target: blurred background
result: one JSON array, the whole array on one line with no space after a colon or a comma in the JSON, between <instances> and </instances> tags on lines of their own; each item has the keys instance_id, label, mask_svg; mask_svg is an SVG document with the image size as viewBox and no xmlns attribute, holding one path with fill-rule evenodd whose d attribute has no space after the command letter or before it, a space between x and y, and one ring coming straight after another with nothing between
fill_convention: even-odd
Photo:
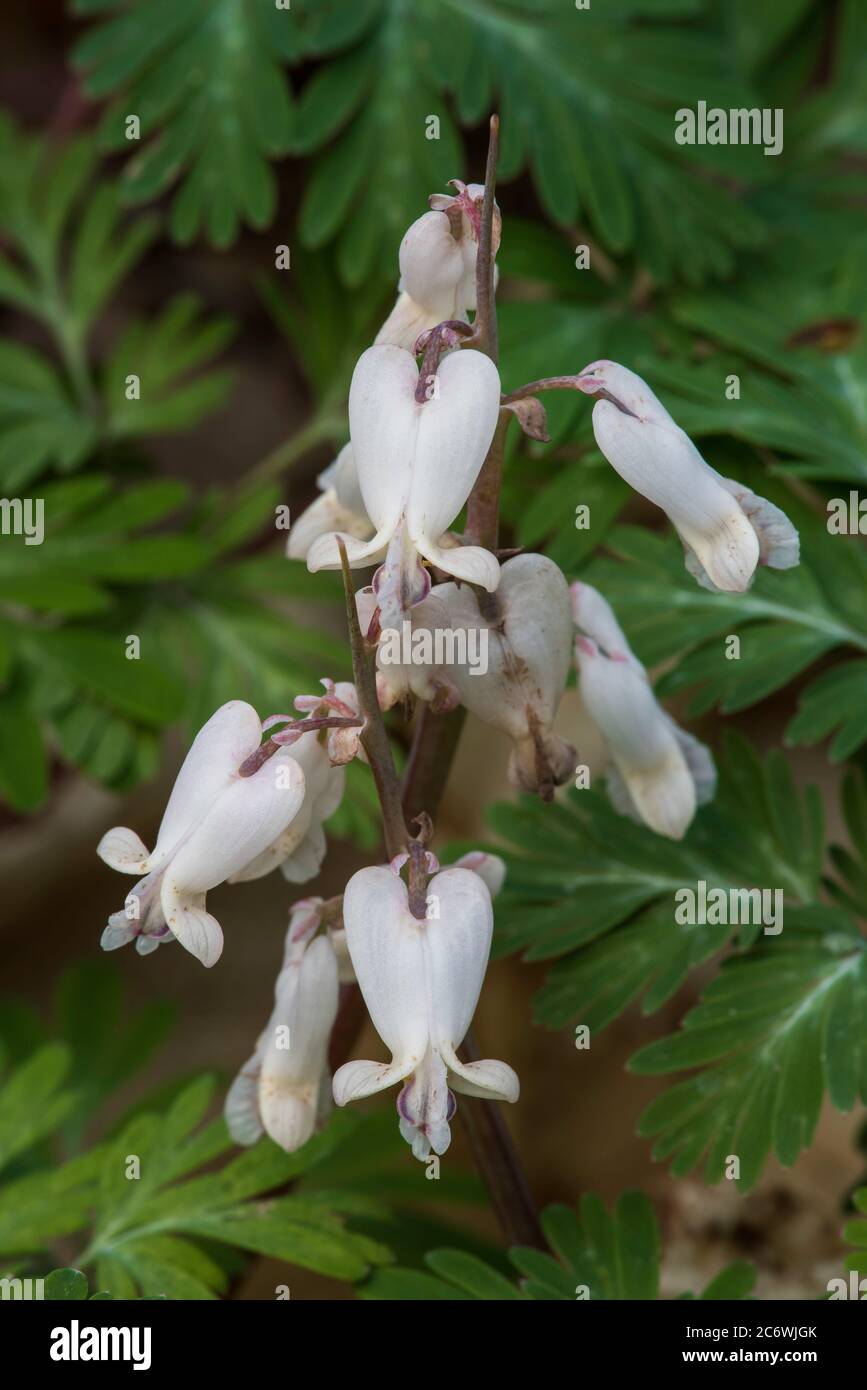
<instances>
[{"instance_id":1,"label":"blurred background","mask_svg":"<svg viewBox=\"0 0 867 1390\"><path fill-rule=\"evenodd\" d=\"M345 395L352 366L393 302L400 235L451 177L482 180L489 111L502 113L502 375L507 388L608 355L646 373L716 466L793 491L806 515L864 476L864 173L867 156L867 72L863 6L838 0L719 4L673 0L594 0L591 15L546 0L494 5L292 4L293 30L265 3L6 2L0 29L0 492L45 498L49 532L42 548L0 539L0 940L4 1027L12 1054L25 1052L29 1010L47 1019L65 967L97 960L100 931L126 889L93 852L110 825L132 825L150 845L190 735L225 698L245 697L264 714L348 671L337 585L285 560L273 509L285 501L294 517L317 495L316 478L346 438ZM859 1118L824 1107L814 1145L790 1170L771 1161L751 1195L670 1176L635 1132L639 1114L665 1083L624 1070L635 1049L672 1031L716 969L708 962L650 1019L635 1000L581 1053L571 1031L534 1025L533 1003L550 965L508 954L493 962L476 1021L481 1048L512 1063L522 1077L523 1099L507 1116L539 1205L641 1187L655 1202L664 1238L663 1293L698 1287L734 1257L756 1261L759 1297L815 1298L841 1265L843 1203L867 1162L856 1143ZM205 1069L231 1080L267 1019L292 891L277 874L208 897L227 940L220 966L207 972L181 948L113 955L128 1010L155 1002L175 1015L164 1043L101 1114L92 1133L150 1088ZM629 496L595 451L585 402L550 398L551 445L513 444L504 502L505 543L544 548L573 576L589 566L615 524L663 532L658 511ZM438 843L490 839L485 808L510 799L504 739L469 719L437 821ZM821 652L807 673L780 656L779 676L723 717L709 702L690 726L716 748L723 724L743 730L760 751L781 746L807 683L837 658ZM672 112L697 102L785 108L786 147L779 160L750 147L677 148ZM377 852L377 812L364 769L354 768L320 879L303 890L328 897ZM791 752L795 782L821 786L830 840L847 838L838 804L840 769L819 740ZM603 754L570 689L557 723L595 773ZM281 1264L252 1258L233 1286L234 1297L272 1297ZM438 1217L497 1241L493 1216L479 1203L438 1207ZM292 1270L292 1297L349 1298L350 1286ZM731 369L741 374L749 410L726 412L719 383ZM119 672L111 653L127 633L142 637L142 664ZM810 393L830 377L849 381L832 402ZM574 530L575 506L588 501L594 514L590 533ZM464 1134L457 1125L451 1163L471 1165ZM867 605L858 590L839 595L861 622ZM142 374L142 401L125 400L130 372ZM354 1055L381 1055L368 1027ZM141 140L126 140L128 115L140 116ZM407 746L409 727L396 716L395 743ZM589 247L590 269L576 269L577 247Z\"/></svg>"}]
</instances>

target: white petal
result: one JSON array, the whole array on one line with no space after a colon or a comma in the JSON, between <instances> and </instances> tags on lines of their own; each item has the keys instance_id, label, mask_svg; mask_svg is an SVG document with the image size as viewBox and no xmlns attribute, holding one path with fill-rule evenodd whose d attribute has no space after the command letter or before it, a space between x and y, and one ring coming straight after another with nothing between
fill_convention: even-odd
<instances>
[{"instance_id":1,"label":"white petal","mask_svg":"<svg viewBox=\"0 0 867 1390\"><path fill-rule=\"evenodd\" d=\"M276 1007L262 1040L259 1085L259 1107L266 1130L275 1141L288 1151L298 1148L309 1138L314 1129L319 1099L320 1079L325 1066L329 1035L336 1017L338 1002L338 965L331 945L326 937L318 937L304 950L300 963L291 968L297 976L293 989L279 989ZM288 1039L288 1046L280 1045Z\"/></svg>"},{"instance_id":2,"label":"white petal","mask_svg":"<svg viewBox=\"0 0 867 1390\"><path fill-rule=\"evenodd\" d=\"M129 943L137 934L132 926L110 921L104 929L100 939L101 950L109 951L117 949ZM115 917L121 917L125 914L114 914Z\"/></svg>"},{"instance_id":3,"label":"white petal","mask_svg":"<svg viewBox=\"0 0 867 1390\"><path fill-rule=\"evenodd\" d=\"M430 1005L432 1044L440 1049L458 1047L465 1035L473 1017L487 966L493 927L493 911L487 886L479 875L465 868L451 867L430 878L427 891L432 909L424 936L424 946Z\"/></svg>"},{"instance_id":4,"label":"white petal","mask_svg":"<svg viewBox=\"0 0 867 1390\"><path fill-rule=\"evenodd\" d=\"M236 1144L249 1146L257 1142L264 1132L258 1105L258 1081L260 1069L260 1061L258 1051L243 1066L228 1091L224 1105L224 1115L230 1135Z\"/></svg>"},{"instance_id":5,"label":"white petal","mask_svg":"<svg viewBox=\"0 0 867 1390\"><path fill-rule=\"evenodd\" d=\"M411 351L420 336L443 321L451 320L466 321L468 305L456 306L451 295L428 307L417 303L407 292L401 292L398 297L392 310L375 337L375 345L391 345Z\"/></svg>"},{"instance_id":6,"label":"white petal","mask_svg":"<svg viewBox=\"0 0 867 1390\"><path fill-rule=\"evenodd\" d=\"M162 902L167 924L178 941L208 969L219 960L223 946L223 935L219 923L201 904L201 897L191 900L178 894L168 879L163 885Z\"/></svg>"},{"instance_id":7,"label":"white petal","mask_svg":"<svg viewBox=\"0 0 867 1390\"><path fill-rule=\"evenodd\" d=\"M395 529L409 491L421 410L428 408L419 405L414 397L418 376L415 360L408 351L391 346L376 346L366 350L359 359L353 374L349 397L350 430L360 489L367 513L376 527L378 536L387 540Z\"/></svg>"},{"instance_id":8,"label":"white petal","mask_svg":"<svg viewBox=\"0 0 867 1390\"><path fill-rule=\"evenodd\" d=\"M220 707L201 729L193 742L177 777L162 820L155 850L151 858L151 866L160 862L189 829L204 819L217 799L236 776L241 763L259 746L261 738L261 723L254 707L242 701L231 701Z\"/></svg>"},{"instance_id":9,"label":"white petal","mask_svg":"<svg viewBox=\"0 0 867 1390\"><path fill-rule=\"evenodd\" d=\"M447 530L465 503L480 471L496 428L500 405L500 382L496 367L485 354L472 350L458 350L448 354L440 361L437 373L438 394L417 409L421 414L407 517L410 534L422 554Z\"/></svg>"},{"instance_id":10,"label":"white petal","mask_svg":"<svg viewBox=\"0 0 867 1390\"><path fill-rule=\"evenodd\" d=\"M282 748L250 777L237 777L214 803L207 815L180 848L167 869L166 880L173 883L178 893L207 891L241 870L277 839L297 814L304 800L305 778L299 763L292 757L290 748Z\"/></svg>"},{"instance_id":11,"label":"white petal","mask_svg":"<svg viewBox=\"0 0 867 1390\"><path fill-rule=\"evenodd\" d=\"M470 1096L513 1103L518 1100L520 1092L519 1078L512 1068L505 1063L494 1059L486 1059L471 1063L462 1063L453 1052L446 1060L449 1071L449 1081L454 1090Z\"/></svg>"},{"instance_id":12,"label":"white petal","mask_svg":"<svg viewBox=\"0 0 867 1390\"><path fill-rule=\"evenodd\" d=\"M610 755L641 819L658 833L674 839L681 839L696 810L695 784L669 718L658 704L645 675L627 660L613 661L603 656L589 639L579 638L576 646L582 699L589 713L605 737Z\"/></svg>"},{"instance_id":13,"label":"white petal","mask_svg":"<svg viewBox=\"0 0 867 1390\"><path fill-rule=\"evenodd\" d=\"M784 512L774 504L734 480L721 478L721 485L734 496L757 533L760 547L760 563L776 569L787 569L799 565L800 545L798 531Z\"/></svg>"},{"instance_id":14,"label":"white petal","mask_svg":"<svg viewBox=\"0 0 867 1390\"><path fill-rule=\"evenodd\" d=\"M460 244L452 235L448 217L441 211L430 211L418 218L406 232L400 246L399 261L402 287L415 303L431 310L440 316L434 321L439 322L454 317L459 307L458 294L466 273Z\"/></svg>"},{"instance_id":15,"label":"white petal","mask_svg":"<svg viewBox=\"0 0 867 1390\"><path fill-rule=\"evenodd\" d=\"M349 953L371 1020L393 1056L397 1070L393 1079L406 1074L419 1064L428 1046L428 1001L423 940L426 924L415 919L409 911L406 885L387 867L376 866L359 870L348 882L344 896L343 912Z\"/></svg>"},{"instance_id":16,"label":"white petal","mask_svg":"<svg viewBox=\"0 0 867 1390\"><path fill-rule=\"evenodd\" d=\"M483 879L492 898L499 893L505 881L507 871L505 862L498 856L491 853L479 851L471 851L459 858L455 863L453 867L467 868L476 873Z\"/></svg>"},{"instance_id":17,"label":"white petal","mask_svg":"<svg viewBox=\"0 0 867 1390\"><path fill-rule=\"evenodd\" d=\"M405 1059L387 1064L361 1060L351 1061L342 1065L334 1075L332 1086L334 1102L340 1108L353 1101L360 1100L390 1087L410 1074L417 1062Z\"/></svg>"},{"instance_id":18,"label":"white petal","mask_svg":"<svg viewBox=\"0 0 867 1390\"><path fill-rule=\"evenodd\" d=\"M638 419L625 414L608 400L596 400L592 418L596 442L614 469L637 491L665 511L685 543L693 549L716 587L725 591L745 591L759 560L759 545L755 531L737 503L721 485L686 434L672 423Z\"/></svg>"},{"instance_id":19,"label":"white petal","mask_svg":"<svg viewBox=\"0 0 867 1390\"><path fill-rule=\"evenodd\" d=\"M369 520L364 513L358 515L341 506L334 491L330 490L320 496L304 510L291 527L287 541L286 553L289 558L304 560L314 542L324 535L330 535L336 532L345 533L362 541L366 541L370 537L372 530Z\"/></svg>"},{"instance_id":20,"label":"white petal","mask_svg":"<svg viewBox=\"0 0 867 1390\"><path fill-rule=\"evenodd\" d=\"M587 583L577 581L570 586L574 624L584 633L592 638L608 657L622 655L634 659L632 651L610 604L600 592Z\"/></svg>"},{"instance_id":21,"label":"white petal","mask_svg":"<svg viewBox=\"0 0 867 1390\"><path fill-rule=\"evenodd\" d=\"M347 442L340 451L331 465L318 478L317 482L324 490L331 489L335 492L339 505L348 512L366 519L369 526L359 485L357 468L351 442Z\"/></svg>"},{"instance_id":22,"label":"white petal","mask_svg":"<svg viewBox=\"0 0 867 1390\"><path fill-rule=\"evenodd\" d=\"M120 872L144 875L149 869L149 852L140 837L132 830L125 827L115 827L104 834L97 847L97 854L110 867Z\"/></svg>"},{"instance_id":23,"label":"white petal","mask_svg":"<svg viewBox=\"0 0 867 1390\"><path fill-rule=\"evenodd\" d=\"M280 871L287 881L296 884L302 884L310 881L318 875L327 852L327 840L320 822L313 820L310 825L307 833L290 855L280 865Z\"/></svg>"}]
</instances>

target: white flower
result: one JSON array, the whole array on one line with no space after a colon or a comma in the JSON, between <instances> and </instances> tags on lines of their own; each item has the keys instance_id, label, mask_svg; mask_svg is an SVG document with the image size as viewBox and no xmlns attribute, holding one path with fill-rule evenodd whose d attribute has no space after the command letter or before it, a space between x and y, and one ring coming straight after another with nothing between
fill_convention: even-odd
<instances>
[{"instance_id":1,"label":"white flower","mask_svg":"<svg viewBox=\"0 0 867 1390\"><path fill-rule=\"evenodd\" d=\"M381 628L378 610L379 600L372 587L357 591L356 604L362 632L369 634L375 621L377 684L378 703L383 710L391 709L396 703L413 697L433 703L438 713L454 706L455 698L452 685L436 661L436 635L442 636L449 631L449 616L444 604L432 594L413 607L398 628Z\"/></svg>"},{"instance_id":2,"label":"white flower","mask_svg":"<svg viewBox=\"0 0 867 1390\"><path fill-rule=\"evenodd\" d=\"M254 859L230 878L232 883L244 883L251 878L260 878L277 867L290 883L308 883L320 870L328 847L322 823L338 809L346 786L346 772L342 765L358 752L359 728L330 728L326 730L310 730L283 748L304 773L304 799L292 822ZM346 681L324 681L327 695L297 695L296 706L315 716L338 712L347 718L357 713L356 687ZM292 733L292 724L288 724L282 736Z\"/></svg>"},{"instance_id":3,"label":"white flower","mask_svg":"<svg viewBox=\"0 0 867 1390\"><path fill-rule=\"evenodd\" d=\"M288 827L301 809L305 794L304 772L289 750L281 748L250 776L241 775L241 766L260 746L263 726L251 705L235 700L220 707L197 735L175 781L152 854L134 831L120 826L105 833L96 852L112 869L143 876L127 896L125 910L112 916L102 938L103 949L113 949L137 937L137 948L144 953L172 935L208 967L221 955L223 939L218 921L205 910L205 893L238 873Z\"/></svg>"},{"instance_id":4,"label":"white flower","mask_svg":"<svg viewBox=\"0 0 867 1390\"><path fill-rule=\"evenodd\" d=\"M390 344L411 350L422 333L444 321L467 321L469 311L476 308L476 265L484 187L476 184L467 185L453 181L459 191L456 196L432 195L430 200L432 209L414 222L404 236L399 253L400 277L398 301L376 338L376 344ZM493 234L494 255L499 244L500 218L495 206Z\"/></svg>"},{"instance_id":5,"label":"white flower","mask_svg":"<svg viewBox=\"0 0 867 1390\"><path fill-rule=\"evenodd\" d=\"M265 1131L282 1148L291 1153L303 1145L327 1116L330 1105L330 1079L327 1067L328 1042L338 1008L338 963L329 938L321 935L310 941L319 924L320 898L296 903L291 911L282 969L276 982L274 1010L251 1058L246 1062L227 1094L224 1113L231 1137L240 1145L253 1145Z\"/></svg>"},{"instance_id":6,"label":"white flower","mask_svg":"<svg viewBox=\"0 0 867 1390\"><path fill-rule=\"evenodd\" d=\"M444 1154L450 1142L449 1122L456 1106L451 1089L485 1098L516 1101L520 1090L517 1075L504 1063L492 1059L463 1064L456 1052L472 1021L489 955L493 921L490 893L480 875L465 868L448 868L435 875L427 884L429 916L422 921L411 914L406 884L388 867L368 867L357 872L348 883L344 896L343 913L349 952L361 990L375 1028L393 1055L390 1064L353 1060L336 1071L333 1084L334 1099L340 1107L403 1081L398 1101L401 1133L421 1161L431 1153Z\"/></svg>"},{"instance_id":7,"label":"white flower","mask_svg":"<svg viewBox=\"0 0 867 1390\"><path fill-rule=\"evenodd\" d=\"M694 815L697 806L713 798L717 776L710 751L691 735L682 730L657 702L644 668L631 651L608 603L597 591L582 583L573 586L575 617L582 634L576 638L575 653L583 705L605 739L610 760L606 776L608 791L615 809L645 823L657 833L673 839L681 839Z\"/></svg>"},{"instance_id":8,"label":"white flower","mask_svg":"<svg viewBox=\"0 0 867 1390\"><path fill-rule=\"evenodd\" d=\"M376 528L376 535L366 544L348 535L344 536L349 563L355 568L385 561L377 594L385 626L397 626L409 609L426 596L429 585L422 559L465 581L493 590L499 579L499 566L494 556L480 547L444 547L439 541L465 503L485 459L499 416L500 387L497 369L486 355L469 349L450 352L441 361L428 399L420 403L414 398L420 374L411 353L391 345L368 348L356 365L349 397L350 430L359 483L367 512ZM341 566L336 536L323 536L313 543L306 558L310 571Z\"/></svg>"},{"instance_id":9,"label":"white flower","mask_svg":"<svg viewBox=\"0 0 867 1390\"><path fill-rule=\"evenodd\" d=\"M554 786L565 782L575 768L576 752L551 729L569 671L572 643L572 621L569 591L560 569L542 555L522 554L504 563L499 587L482 614L476 595L469 588L448 584L437 585L431 593L446 604L452 628L487 628L488 668L485 674L457 664L448 670L465 707L484 721L508 734L514 744L509 765L510 780L521 789L551 797Z\"/></svg>"},{"instance_id":10,"label":"white flower","mask_svg":"<svg viewBox=\"0 0 867 1390\"><path fill-rule=\"evenodd\" d=\"M333 462L316 480L321 494L292 524L287 540L287 556L293 559L306 559L309 548L320 536L340 531L362 540L369 539L374 529L366 513L360 491L351 443L344 446Z\"/></svg>"},{"instance_id":11,"label":"white flower","mask_svg":"<svg viewBox=\"0 0 867 1390\"><path fill-rule=\"evenodd\" d=\"M685 546L687 569L709 588L727 591L745 591L759 563L784 570L798 564L799 552L798 533L781 510L737 482L724 478L711 468L644 381L632 371L616 363L604 360L586 366L577 379L580 389L597 398L592 415L596 443L611 465L635 490L666 512Z\"/></svg>"}]
</instances>

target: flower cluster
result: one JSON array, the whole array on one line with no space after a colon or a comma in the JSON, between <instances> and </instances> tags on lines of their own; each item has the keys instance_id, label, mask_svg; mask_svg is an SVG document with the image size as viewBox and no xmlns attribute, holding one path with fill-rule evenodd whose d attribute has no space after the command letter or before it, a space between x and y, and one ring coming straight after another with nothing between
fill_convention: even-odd
<instances>
[{"instance_id":1,"label":"flower cluster","mask_svg":"<svg viewBox=\"0 0 867 1390\"><path fill-rule=\"evenodd\" d=\"M518 790L550 800L575 772L578 753L564 734L562 700L574 661L580 701L606 749L605 782L614 807L663 836L679 839L716 786L713 756L663 710L606 597L584 582L569 583L557 565L542 554L496 552L496 527L453 531L513 417L535 439L545 439L545 413L534 391L557 386L590 395L595 439L608 462L633 489L665 511L683 543L687 570L708 589L746 591L760 563L783 569L798 563L798 535L780 509L710 467L643 380L625 367L606 360L505 396L475 310L495 282L492 265L480 266L480 245L497 253L500 215L480 186L455 183L455 195L437 195L401 242L399 298L374 342L358 359L349 393L349 441L319 480L320 497L293 523L287 553L310 569L374 570L349 607L354 684L324 680L324 693L296 697L294 713L259 718L252 706L235 700L218 709L198 734L178 775L151 854L134 831L119 827L105 834L97 852L110 866L139 880L102 934L106 950L134 939L142 955L175 938L206 966L215 964L223 947L222 929L205 907L208 889L280 871L294 885L314 879L326 854L325 824L341 803L347 761L370 761L382 802L390 861L359 869L336 899L307 898L293 905L271 1018L226 1099L226 1120L237 1143L250 1145L265 1133L288 1151L305 1143L329 1111L398 1084L399 1130L421 1161L448 1149L456 1093L511 1102L518 1100L519 1079L505 1062L460 1055L484 981L504 863L479 851L443 869L427 846L432 826L426 814L411 837L383 791L394 768L381 711L426 706L434 719L460 707L507 737L509 779ZM330 1078L329 1046L343 991L359 988L390 1060L343 1060Z\"/></svg>"}]
</instances>

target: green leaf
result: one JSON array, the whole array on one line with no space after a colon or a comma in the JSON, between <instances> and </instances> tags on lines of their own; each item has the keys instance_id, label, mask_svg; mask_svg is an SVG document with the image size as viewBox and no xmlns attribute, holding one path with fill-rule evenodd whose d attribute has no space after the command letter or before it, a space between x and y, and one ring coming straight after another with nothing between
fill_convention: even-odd
<instances>
[{"instance_id":1,"label":"green leaf","mask_svg":"<svg viewBox=\"0 0 867 1390\"><path fill-rule=\"evenodd\" d=\"M216 8L207 0L184 0L179 5L160 0L132 4L119 2L97 8L116 12L82 36L73 51L73 61L83 74L86 90L94 98L112 97L102 120L101 135L107 149L128 149L128 117L135 114L140 124L134 155L126 167L122 192L129 202L142 202L160 195L184 178L173 204L172 229L178 241L189 242L202 231L216 247L231 244L243 222L259 228L269 224L275 209L275 184L268 161L288 150L293 129L292 106L282 64L296 16L266 0L225 0ZM80 0L73 8L85 14L98 7Z\"/></svg>"},{"instance_id":2,"label":"green leaf","mask_svg":"<svg viewBox=\"0 0 867 1390\"><path fill-rule=\"evenodd\" d=\"M44 1286L44 1299L53 1301L84 1300L88 1297L88 1283L87 1278L80 1270L69 1268L52 1271L45 1279Z\"/></svg>"},{"instance_id":3,"label":"green leaf","mask_svg":"<svg viewBox=\"0 0 867 1390\"><path fill-rule=\"evenodd\" d=\"M825 1089L838 1109L847 1110L867 1095L867 950L851 919L834 907L788 910L783 935L762 942L747 955L728 960L697 1006L686 1015L681 1032L642 1048L631 1061L631 1069L644 1074L661 1074L701 1067L696 1075L662 1094L642 1115L641 1133L656 1136L655 1157L672 1157L672 1171L679 1176L693 1169L704 1155L706 1181L720 1181L733 1157L739 1161L738 1182L745 1191L754 1184L771 1149L783 1165L791 1165L812 1139Z\"/></svg>"},{"instance_id":4,"label":"green leaf","mask_svg":"<svg viewBox=\"0 0 867 1390\"><path fill-rule=\"evenodd\" d=\"M617 814L595 790L572 791L566 801L549 807L529 799L493 807L489 817L493 829L506 844L493 846L507 861L506 885L497 903L495 948L499 954L521 948L528 960L558 960L536 1002L537 1021L560 1028L579 1016L595 1034L642 994L645 1013L656 1011L679 987L690 971L724 949L738 924L698 927L677 923L678 891L693 883L726 890L776 884L794 901L813 902L819 892L823 838L820 806L812 789L799 801L785 758L773 753L762 766L746 742L731 736L727 741L720 788L715 802L701 809L682 842L671 842ZM737 927L741 941L749 945L760 928L750 921Z\"/></svg>"},{"instance_id":5,"label":"green leaf","mask_svg":"<svg viewBox=\"0 0 867 1390\"><path fill-rule=\"evenodd\" d=\"M0 1088L0 1170L14 1157L23 1152L45 1135L53 1133L74 1106L76 1098L72 1092L60 1090L69 1069L70 1058L68 1050L60 1044L50 1044L41 1049L10 1076Z\"/></svg>"}]
</instances>

